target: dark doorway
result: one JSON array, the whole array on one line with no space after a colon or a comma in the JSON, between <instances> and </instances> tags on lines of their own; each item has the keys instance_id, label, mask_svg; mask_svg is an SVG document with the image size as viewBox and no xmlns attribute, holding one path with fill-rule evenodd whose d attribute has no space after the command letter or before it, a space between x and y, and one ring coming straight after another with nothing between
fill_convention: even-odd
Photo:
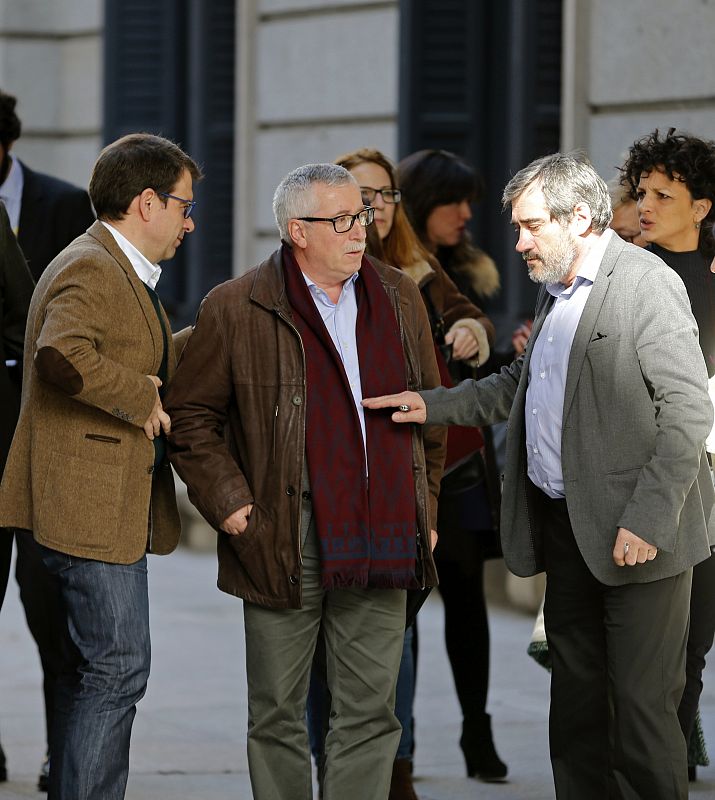
<instances>
[{"instance_id":1,"label":"dark doorway","mask_svg":"<svg viewBox=\"0 0 715 800\"><path fill-rule=\"evenodd\" d=\"M192 323L199 303L208 290L231 276L232 266L235 21L235 0L105 0L105 35L104 138L107 143L128 132L143 131L160 134L178 142L202 167L206 179L194 189L196 231L186 239L173 261L167 262L158 290L176 326Z\"/></svg>"},{"instance_id":2,"label":"dark doorway","mask_svg":"<svg viewBox=\"0 0 715 800\"><path fill-rule=\"evenodd\" d=\"M502 274L502 291L490 310L503 337L519 319L532 313L537 287L528 278L522 261L514 252L514 235L507 215L501 212L501 193L510 176L536 157L559 150L560 119L562 0L401 0L399 147L401 156L422 148L440 148L453 151L475 166L486 182L486 197L475 210L473 233L476 242L494 258Z\"/></svg>"}]
</instances>

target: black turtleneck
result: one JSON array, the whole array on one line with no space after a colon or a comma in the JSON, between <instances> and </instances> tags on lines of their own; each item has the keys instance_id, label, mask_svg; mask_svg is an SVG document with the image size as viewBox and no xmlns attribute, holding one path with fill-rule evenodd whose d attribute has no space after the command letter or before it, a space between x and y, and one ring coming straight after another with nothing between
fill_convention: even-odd
<instances>
[{"instance_id":1,"label":"black turtleneck","mask_svg":"<svg viewBox=\"0 0 715 800\"><path fill-rule=\"evenodd\" d=\"M647 248L657 255L677 273L684 283L691 305L692 311L699 328L699 342L706 362L709 378L715 374L715 275L710 272L710 263L699 251L673 252L653 243Z\"/></svg>"}]
</instances>

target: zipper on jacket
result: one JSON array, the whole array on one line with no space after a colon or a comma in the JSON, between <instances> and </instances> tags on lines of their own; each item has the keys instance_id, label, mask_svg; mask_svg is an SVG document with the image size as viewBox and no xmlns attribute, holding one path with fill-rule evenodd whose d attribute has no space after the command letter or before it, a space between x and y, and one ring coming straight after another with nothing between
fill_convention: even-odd
<instances>
[{"instance_id":1,"label":"zipper on jacket","mask_svg":"<svg viewBox=\"0 0 715 800\"><path fill-rule=\"evenodd\" d=\"M407 389L410 390L408 350L399 296L399 292L396 287L391 287L391 301L396 318L405 360L405 377ZM426 573L427 561L431 553L431 549L424 553L422 542L422 535L418 527L416 531L416 540L417 554L422 566L421 590L426 589ZM430 518L429 509L423 498L418 498L417 486L415 482L416 498L420 506L424 518L429 524ZM413 453L417 445L416 438L423 435L413 430L412 435L412 443ZM427 480L427 467L425 459L424 472L424 478L426 492L429 496L429 486ZM431 548L431 533L426 547ZM424 455L424 441L420 444ZM416 373L415 380L419 379Z\"/></svg>"},{"instance_id":2,"label":"zipper on jacket","mask_svg":"<svg viewBox=\"0 0 715 800\"><path fill-rule=\"evenodd\" d=\"M300 345L301 353L303 364L303 375L306 376L306 359L304 346L299 331L292 321L284 314L280 307L274 305L274 310L277 315L288 327L294 331ZM301 503L297 504L297 538L299 561L301 569L301 579L300 583L301 601L302 605L302 569L303 565L301 535ZM301 462L301 481L299 485L302 487L302 464L305 459L305 413L304 416L303 437L303 452ZM276 406L276 418L278 411L278 406ZM304 382L304 391L307 391L307 389ZM274 453L275 451L275 435L274 437ZM301 494L297 495L302 498Z\"/></svg>"},{"instance_id":3,"label":"zipper on jacket","mask_svg":"<svg viewBox=\"0 0 715 800\"><path fill-rule=\"evenodd\" d=\"M273 462L275 465L276 457L276 442L277 426L279 407L278 403L276 403L274 416L273 427L272 448L273 458Z\"/></svg>"}]
</instances>

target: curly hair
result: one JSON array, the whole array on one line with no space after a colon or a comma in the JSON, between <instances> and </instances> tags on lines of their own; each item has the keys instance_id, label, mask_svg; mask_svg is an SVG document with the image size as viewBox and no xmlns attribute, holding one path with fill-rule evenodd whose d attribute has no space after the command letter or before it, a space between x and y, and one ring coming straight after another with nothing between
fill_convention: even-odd
<instances>
[{"instance_id":1,"label":"curly hair","mask_svg":"<svg viewBox=\"0 0 715 800\"><path fill-rule=\"evenodd\" d=\"M670 180L683 182L694 200L709 199L712 204L700 227L699 248L706 256L712 256L715 251L715 242L712 231L715 220L715 142L699 138L685 132L676 133L676 128L670 128L665 136L661 136L658 129L636 141L629 149L627 160L621 168L621 184L625 185L632 199L637 199L637 190L642 174L657 170L663 171Z\"/></svg>"}]
</instances>

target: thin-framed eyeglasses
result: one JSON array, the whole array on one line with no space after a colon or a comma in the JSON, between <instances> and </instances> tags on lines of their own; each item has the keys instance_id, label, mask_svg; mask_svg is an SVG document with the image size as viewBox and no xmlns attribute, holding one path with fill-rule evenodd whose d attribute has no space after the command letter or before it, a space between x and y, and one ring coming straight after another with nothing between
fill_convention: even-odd
<instances>
[{"instance_id":1,"label":"thin-framed eyeglasses","mask_svg":"<svg viewBox=\"0 0 715 800\"><path fill-rule=\"evenodd\" d=\"M401 200L401 190L386 186L379 188L375 188L367 186L360 186L363 203L367 206L371 204L375 199L376 195L380 195L384 203L389 204L398 204Z\"/></svg>"},{"instance_id":2,"label":"thin-framed eyeglasses","mask_svg":"<svg viewBox=\"0 0 715 800\"><path fill-rule=\"evenodd\" d=\"M374 219L374 208L368 206L354 215L346 214L330 218L312 217L307 217L295 218L301 221L314 222L331 222L336 233L345 233L351 230L356 220L362 227L366 227L372 223Z\"/></svg>"},{"instance_id":3,"label":"thin-framed eyeglasses","mask_svg":"<svg viewBox=\"0 0 715 800\"><path fill-rule=\"evenodd\" d=\"M175 199L183 205L183 215L185 219L188 219L191 215L196 204L196 201L186 199L164 192L156 192L161 197Z\"/></svg>"}]
</instances>

